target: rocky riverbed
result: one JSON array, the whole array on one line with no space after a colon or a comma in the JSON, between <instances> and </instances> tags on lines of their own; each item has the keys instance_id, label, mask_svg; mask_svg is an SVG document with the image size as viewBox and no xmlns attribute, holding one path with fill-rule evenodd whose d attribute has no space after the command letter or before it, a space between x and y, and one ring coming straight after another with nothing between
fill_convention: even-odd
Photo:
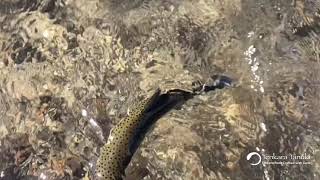
<instances>
[{"instance_id":1,"label":"rocky riverbed","mask_svg":"<svg viewBox=\"0 0 320 180\"><path fill-rule=\"evenodd\" d=\"M171 111L156 122L135 154L126 171L127 179L159 180L164 179L176 180L251 179L320 179L320 167L320 59L320 2L315 0L118 0L0 0L0 179L91 179L92 168L99 154L99 150L108 137L110 130L127 112L131 105L156 88L170 84L177 88L191 85L196 81L207 82L212 75L224 75L232 79L236 86L220 89L197 96ZM284 165L263 163L268 161L301 162L306 164L288 164ZM260 155L249 159L249 152L255 152ZM301 159L290 159L291 155L298 155ZM263 162L254 166L260 156ZM310 158L302 158L304 154Z\"/></svg>"}]
</instances>

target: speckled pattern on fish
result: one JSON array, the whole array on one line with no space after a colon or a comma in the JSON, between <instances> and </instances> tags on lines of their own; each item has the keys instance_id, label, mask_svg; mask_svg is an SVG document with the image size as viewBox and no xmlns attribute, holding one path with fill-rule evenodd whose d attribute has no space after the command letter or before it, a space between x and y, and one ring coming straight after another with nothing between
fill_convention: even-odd
<instances>
[{"instance_id":1,"label":"speckled pattern on fish","mask_svg":"<svg viewBox=\"0 0 320 180\"><path fill-rule=\"evenodd\" d=\"M112 129L109 137L107 142L101 149L100 156L97 162L96 175L98 179L111 180L116 180L121 179L124 174L124 171L128 162L128 158L131 157L133 152L130 152L132 143L135 139L135 134L139 127L144 124L144 120L146 120L146 114L149 108L158 98L160 94L160 90L158 88L151 97L146 99L142 101L130 112L129 116L123 119Z\"/></svg>"}]
</instances>

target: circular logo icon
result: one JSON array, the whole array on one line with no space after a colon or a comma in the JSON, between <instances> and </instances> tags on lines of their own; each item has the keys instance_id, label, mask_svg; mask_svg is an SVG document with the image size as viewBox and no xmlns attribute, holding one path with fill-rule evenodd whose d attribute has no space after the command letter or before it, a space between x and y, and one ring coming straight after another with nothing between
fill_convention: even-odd
<instances>
[{"instance_id":1,"label":"circular logo icon","mask_svg":"<svg viewBox=\"0 0 320 180\"><path fill-rule=\"evenodd\" d=\"M254 156L258 157L257 158L257 160L254 160L257 162L251 162L250 164L254 166L260 164L262 159L261 160L261 155L259 153L255 152L250 152L246 157L246 158L248 161Z\"/></svg>"}]
</instances>

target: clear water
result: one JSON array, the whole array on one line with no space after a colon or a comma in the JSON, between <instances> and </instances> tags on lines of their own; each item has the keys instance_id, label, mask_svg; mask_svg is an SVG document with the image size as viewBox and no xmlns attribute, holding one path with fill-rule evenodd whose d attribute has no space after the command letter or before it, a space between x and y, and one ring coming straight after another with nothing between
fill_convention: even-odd
<instances>
[{"instance_id":1,"label":"clear water","mask_svg":"<svg viewBox=\"0 0 320 180\"><path fill-rule=\"evenodd\" d=\"M319 19L320 3L315 0L270 0L219 0L137 0L101 1L97 0L19 1L1 0L0 5L0 49L0 110L1 160L1 178L79 179L91 177L89 170L99 154L99 149L108 137L110 129L123 117L134 103L145 96L149 91L157 87L164 89L177 88L188 89L194 81L207 82L212 75L223 74L233 79L236 86L201 94L160 118L147 135L126 170L127 179L303 179L319 179L319 123L320 91L319 36ZM282 162L286 165L273 164Z\"/></svg>"}]
</instances>

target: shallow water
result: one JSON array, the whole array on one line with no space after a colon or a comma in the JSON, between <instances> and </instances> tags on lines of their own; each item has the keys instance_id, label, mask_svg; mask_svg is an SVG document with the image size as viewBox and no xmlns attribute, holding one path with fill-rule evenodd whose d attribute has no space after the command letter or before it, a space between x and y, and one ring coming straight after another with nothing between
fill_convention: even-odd
<instances>
[{"instance_id":1,"label":"shallow water","mask_svg":"<svg viewBox=\"0 0 320 180\"><path fill-rule=\"evenodd\" d=\"M146 96L149 91L158 87L165 89L176 88L189 89L196 80L209 84L211 75L222 74L233 79L234 86L213 91L196 96L159 119L149 132L126 170L127 179L291 179L320 179L319 142L320 75L319 50L320 3L315 0L235 0L186 0L149 0L121 1L47 0L43 1L31 0L1 0L0 5L0 119L1 152L0 179L24 178L57 179L86 179L92 176L90 169L99 154L99 149L108 137L110 129L128 112L132 104ZM275 162L304 164L270 164ZM259 161L260 155L262 162L257 165L252 165ZM257 153L249 158L251 151Z\"/></svg>"}]
</instances>

